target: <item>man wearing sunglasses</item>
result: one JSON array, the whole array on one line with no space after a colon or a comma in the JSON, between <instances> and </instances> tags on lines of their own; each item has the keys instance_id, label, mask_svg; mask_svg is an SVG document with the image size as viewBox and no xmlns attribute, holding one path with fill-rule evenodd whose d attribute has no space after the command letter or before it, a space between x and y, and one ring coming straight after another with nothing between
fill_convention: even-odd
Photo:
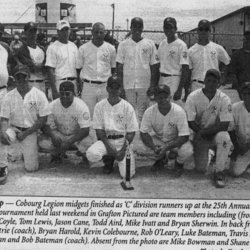
<instances>
[{"instance_id":1,"label":"man wearing sunglasses","mask_svg":"<svg viewBox=\"0 0 250 250\"><path fill-rule=\"evenodd\" d=\"M96 131L97 138L101 139L96 142L87 150L86 155L90 162L96 162L103 159L104 164L103 173L110 174L113 170L114 161L117 160L120 174L124 179L126 172L126 159L125 154L129 149L131 161L130 169L131 178L135 173L135 161L132 146L131 144L135 135L135 132L138 131L138 126L134 109L128 102L120 98L122 87L120 80L116 76L112 76L108 79L107 86L108 98L105 99L96 104L94 111L93 122L93 127Z\"/></svg>"},{"instance_id":2,"label":"man wearing sunglasses","mask_svg":"<svg viewBox=\"0 0 250 250\"><path fill-rule=\"evenodd\" d=\"M230 58L228 54L223 47L217 44L210 41L209 39L211 32L211 23L207 20L201 20L198 24L198 30L197 28L198 38L198 42L194 45L188 50L189 58L189 65L191 80L190 85L191 83L191 92L197 89L204 87L204 81L207 70L212 69L219 70L219 62L223 63L224 65L228 65L230 62ZM224 66L224 73L220 80L221 84L225 82L227 74L228 67ZM189 83L185 90L187 97L189 90Z\"/></svg>"},{"instance_id":3,"label":"man wearing sunglasses","mask_svg":"<svg viewBox=\"0 0 250 250\"><path fill-rule=\"evenodd\" d=\"M239 91L240 92L242 101L233 104L233 120L230 124L229 135L230 133L231 140L234 146L234 149L231 155L231 159L229 171L231 175L236 177L244 173L249 166L250 162L250 82L246 82L242 84L242 85Z\"/></svg>"},{"instance_id":4,"label":"man wearing sunglasses","mask_svg":"<svg viewBox=\"0 0 250 250\"><path fill-rule=\"evenodd\" d=\"M39 138L39 146L45 151L51 154L51 166L55 165L62 162L64 156L66 156L65 153L71 145L75 144L79 151L84 155L88 147L92 144L92 140L90 136L89 137L90 117L89 110L86 104L80 99L75 97L75 93L74 84L69 81L65 81L60 84L59 89L59 98L53 101L49 104L50 106L51 114L48 119L47 125L43 127L43 134ZM85 160L84 156L82 160Z\"/></svg>"}]
</instances>

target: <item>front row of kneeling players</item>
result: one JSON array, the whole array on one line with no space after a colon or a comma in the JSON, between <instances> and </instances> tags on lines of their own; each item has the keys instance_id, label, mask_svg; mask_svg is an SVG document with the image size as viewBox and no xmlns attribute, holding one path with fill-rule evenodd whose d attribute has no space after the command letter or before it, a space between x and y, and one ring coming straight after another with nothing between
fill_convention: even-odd
<instances>
[{"instance_id":1,"label":"front row of kneeling players","mask_svg":"<svg viewBox=\"0 0 250 250\"><path fill-rule=\"evenodd\" d=\"M28 68L24 65L15 67L15 76L17 83L17 88L9 92L4 98L1 110L2 144L19 143L23 152L26 171L36 171L38 167L37 131L40 129L43 133L38 137L38 145L52 156L51 162L60 162L71 145L75 144L81 154L91 162L95 162L103 159L104 165L103 172L107 174L112 173L114 161L117 161L121 176L126 177L125 155L128 149L131 157L131 178L135 173L135 162L133 151L155 160L151 170L156 171L164 165L170 159L175 159L174 169L177 174L182 174L183 165L194 152L195 169L199 172L206 172L208 164L208 153L210 148L216 148L216 158L214 174L216 187L225 187L225 177L223 171L233 141L234 149L231 156L230 173L235 176L242 174L250 162L250 138L249 134L250 128L250 83L245 83L242 88L242 101L231 106L230 98L219 90L220 72L212 69L207 71L204 83L204 88L194 91L188 96L185 108L186 112L179 106L171 102L171 95L169 87L165 85L158 86L156 92L156 104L147 109L143 117L140 128L141 140L135 140L134 145L131 145L138 129L138 125L133 107L126 101L120 98L120 94L122 87L116 76L109 77L107 86L108 98L101 101L95 106L92 128L96 130L97 142L94 135L89 133L91 122L88 108L84 102L74 96L74 84L68 81L61 83L59 91L60 97L49 104L44 94L36 88L30 88L28 83L30 74ZM7 167L0 170L6 172L0 179L3 185L7 177ZM190 136L190 127L193 131Z\"/></svg>"}]
</instances>

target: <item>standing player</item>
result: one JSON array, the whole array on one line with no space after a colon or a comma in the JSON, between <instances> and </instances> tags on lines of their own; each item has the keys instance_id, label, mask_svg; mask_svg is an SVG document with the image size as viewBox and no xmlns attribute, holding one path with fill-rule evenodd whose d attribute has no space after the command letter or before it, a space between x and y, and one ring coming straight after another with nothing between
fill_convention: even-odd
<instances>
[{"instance_id":1,"label":"standing player","mask_svg":"<svg viewBox=\"0 0 250 250\"><path fill-rule=\"evenodd\" d=\"M198 31L197 29L198 36L198 42L194 45L188 50L189 58L189 64L191 79L191 91L204 87L204 80L207 70L212 69L219 70L219 62L224 63L222 64L227 65L230 63L230 58L229 56L223 47L217 44L210 41L209 38L211 31L211 23L207 20L201 20L198 24ZM222 84L225 82L227 75L228 67L226 66L224 68L224 74L220 80ZM188 90L186 88L186 97Z\"/></svg>"},{"instance_id":2,"label":"standing player","mask_svg":"<svg viewBox=\"0 0 250 250\"><path fill-rule=\"evenodd\" d=\"M116 61L117 61L118 78L122 80L124 91L125 89L126 100L137 110L138 114L138 120L141 121L143 114L146 109L148 104L147 97L147 91L150 86L157 86L157 72L158 68L157 53L155 45L153 41L148 39L141 36L143 31L143 21L140 17L136 17L131 20L131 32L132 36L123 41L119 44Z\"/></svg>"},{"instance_id":3,"label":"standing player","mask_svg":"<svg viewBox=\"0 0 250 250\"><path fill-rule=\"evenodd\" d=\"M189 126L195 133L193 141L194 147L194 152L195 168L197 172L206 172L208 163L208 151L212 146L216 146L216 162L214 175L216 187L225 187L225 177L222 171L224 170L226 161L229 153L231 144L229 135L227 131L229 123L232 119L232 107L230 98L220 90L218 90L220 79L220 71L213 69L211 69L206 72L204 83L204 88L196 90L188 96L185 108L186 109Z\"/></svg>"},{"instance_id":4,"label":"standing player","mask_svg":"<svg viewBox=\"0 0 250 250\"><path fill-rule=\"evenodd\" d=\"M60 20L57 24L57 28L58 40L56 41L48 47L46 55L47 55L46 62L46 66L48 66L49 80L50 86L52 90L53 99L59 98L59 92L58 94L60 83L66 81L70 81L74 83L75 87L75 91L77 94L77 77L76 64L78 49L74 43L69 41L70 31L70 27L69 23L65 20Z\"/></svg>"},{"instance_id":5,"label":"standing player","mask_svg":"<svg viewBox=\"0 0 250 250\"><path fill-rule=\"evenodd\" d=\"M242 174L248 167L250 163L250 81L242 84L240 92L241 93L241 97L243 101L238 102L233 104L233 121L231 125L232 131L229 131L230 136L232 142L234 146L234 149L231 155L231 159L229 171L232 176L238 176Z\"/></svg>"},{"instance_id":6,"label":"standing player","mask_svg":"<svg viewBox=\"0 0 250 250\"><path fill-rule=\"evenodd\" d=\"M37 131L46 123L47 117L50 113L47 99L44 93L37 88L29 86L29 79L30 73L29 68L25 65L19 65L14 68L14 74L17 87L6 94L2 102L1 113L0 112L2 135L3 135L2 142L8 145L13 142L20 145L24 158L25 169L28 171L36 171L39 167L38 158L37 135Z\"/></svg>"},{"instance_id":7,"label":"standing player","mask_svg":"<svg viewBox=\"0 0 250 250\"><path fill-rule=\"evenodd\" d=\"M193 149L192 144L188 140L190 134L185 111L178 105L174 103L171 103L171 91L169 86L161 85L156 88L156 100L157 104L147 109L144 113L140 129L141 138L146 147L138 148L138 153L147 156L156 160L155 164L151 167L151 171L156 171L163 167L164 163L166 160L166 156L175 155L175 170L181 173L183 169L183 165L190 157L193 153ZM153 132L154 136L149 135Z\"/></svg>"},{"instance_id":8,"label":"standing player","mask_svg":"<svg viewBox=\"0 0 250 250\"><path fill-rule=\"evenodd\" d=\"M131 167L131 172L130 170L131 178L135 173L135 162L132 148L130 144L133 140L135 133L138 129L138 126L135 113L133 107L126 101L120 98L122 85L116 76L112 76L108 79L107 86L108 98L103 100L96 104L94 111L93 122L93 127L96 131L97 136L100 140L96 142L87 150L86 155L90 162L95 162L99 161L103 158L104 165L103 172L106 174L110 174L113 170L114 159L118 161L119 170L122 177L125 177L126 173L126 159L125 155L128 147L130 147Z\"/></svg>"},{"instance_id":9,"label":"standing player","mask_svg":"<svg viewBox=\"0 0 250 250\"><path fill-rule=\"evenodd\" d=\"M171 92L173 95L173 101L182 106L182 99L184 92L184 86L187 80L189 71L189 64L188 53L187 45L180 39L176 36L177 26L176 19L169 17L164 20L163 26L164 32L167 38L162 41L159 46L158 51L158 56L160 64L160 84L166 85L170 87Z\"/></svg>"},{"instance_id":10,"label":"standing player","mask_svg":"<svg viewBox=\"0 0 250 250\"><path fill-rule=\"evenodd\" d=\"M85 44L79 48L77 67L83 86L82 94L81 95L81 99L86 103L89 108L92 119L94 108L96 103L105 98L107 98L108 94L106 90L108 78L115 72L116 62L116 52L114 46L104 41L105 31L105 26L101 23L95 23L92 29L92 33L93 39Z\"/></svg>"}]
</instances>

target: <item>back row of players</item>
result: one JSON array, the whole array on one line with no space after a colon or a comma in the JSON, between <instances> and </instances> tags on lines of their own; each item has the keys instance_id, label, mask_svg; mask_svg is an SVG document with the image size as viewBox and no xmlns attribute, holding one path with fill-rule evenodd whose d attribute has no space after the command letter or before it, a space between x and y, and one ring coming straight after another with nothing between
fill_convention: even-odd
<instances>
[{"instance_id":1,"label":"back row of players","mask_svg":"<svg viewBox=\"0 0 250 250\"><path fill-rule=\"evenodd\" d=\"M134 113L136 109L140 125L142 142L147 146L134 145L136 151L149 156L148 150L153 151L153 157L156 161L152 168L153 172L160 168L167 159L172 157L176 158L175 171L182 172L184 162L193 154L193 146L194 151L196 170L205 171L207 166L208 150L215 143L217 147L215 177L216 186L220 187L225 185L225 179L223 171L230 148L230 139L227 133L229 122L233 121L231 103L229 98L218 89L219 82L226 81L220 77L219 66L219 60L226 65L230 63L230 58L221 46L209 41L209 35L211 28L209 21L201 20L198 25L199 42L188 50L185 43L176 36L177 26L175 18L165 18L164 23L164 30L167 38L161 42L158 53L152 40L142 38L143 22L142 18L134 18L131 22L131 37L121 42L118 48L117 57L114 47L104 41L105 28L103 24L97 22L92 29L93 40L81 46L78 51L75 45L69 41L70 27L68 21L62 20L57 23L58 40L48 47L45 65L48 67L49 81L53 99L60 98L50 103L49 109L45 96L33 86L37 87L45 92L45 78L43 70L44 53L36 44L36 36L37 28L35 23L29 22L24 27L28 43L21 48L17 56L18 64L13 72L17 83L17 88L11 91L4 97L1 109L2 144L9 144L14 141L22 145L26 170L33 171L38 170L38 163L36 142L37 138L36 131L40 128L48 138L39 140L41 147L48 150L52 155L52 161L59 161L71 144L76 143L81 153L85 152L88 147L86 155L89 161L97 161L103 158L105 174L112 172L114 159L118 160L120 172L124 178L125 172L124 157L128 146L133 140L135 132L138 128ZM93 142L93 137L89 138L89 126L94 112L93 125L99 140L89 147ZM6 180L7 161L0 161L2 183ZM150 104L146 93L154 93L157 103L144 112ZM183 106L184 88L187 99L186 107L188 122L186 118L186 114L180 106ZM189 127L196 133L192 144L189 140ZM241 146L235 146L233 156L243 153ZM188 96L190 87L188 83L189 69L191 69L191 89L193 93ZM234 164L231 172L238 175L239 164ZM116 61L118 79L109 76L115 72ZM240 138L244 140L243 145L248 145L246 134ZM5 91L5 82L1 80L1 92ZM84 102L74 97L76 93L80 94ZM155 142L151 135L152 130L159 142ZM169 101L172 93L173 99L179 106ZM132 163L131 176L136 172ZM227 75L227 67L225 67L223 76ZM121 93L129 103L120 98ZM48 114L52 118L47 122ZM245 124L242 129L246 132ZM44 142L50 140L50 144Z\"/></svg>"}]
</instances>

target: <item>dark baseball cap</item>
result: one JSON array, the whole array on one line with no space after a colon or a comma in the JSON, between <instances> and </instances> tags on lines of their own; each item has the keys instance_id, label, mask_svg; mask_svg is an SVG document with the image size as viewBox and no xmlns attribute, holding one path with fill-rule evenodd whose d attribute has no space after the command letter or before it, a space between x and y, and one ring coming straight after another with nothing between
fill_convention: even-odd
<instances>
[{"instance_id":1,"label":"dark baseball cap","mask_svg":"<svg viewBox=\"0 0 250 250\"><path fill-rule=\"evenodd\" d=\"M107 87L111 87L112 85L116 85L120 87L122 86L120 79L116 76L110 76L108 79L107 83Z\"/></svg>"},{"instance_id":2,"label":"dark baseball cap","mask_svg":"<svg viewBox=\"0 0 250 250\"><path fill-rule=\"evenodd\" d=\"M5 28L4 27L4 26L1 22L0 25L0 33L4 33Z\"/></svg>"},{"instance_id":3,"label":"dark baseball cap","mask_svg":"<svg viewBox=\"0 0 250 250\"><path fill-rule=\"evenodd\" d=\"M70 91L74 93L75 87L74 88L74 83L73 83L70 81L65 81L61 83L59 87L59 91Z\"/></svg>"},{"instance_id":4,"label":"dark baseball cap","mask_svg":"<svg viewBox=\"0 0 250 250\"><path fill-rule=\"evenodd\" d=\"M216 76L217 79L220 79L221 75L219 71L215 69L209 69L206 73L205 77L209 76L207 75L212 75Z\"/></svg>"},{"instance_id":5,"label":"dark baseball cap","mask_svg":"<svg viewBox=\"0 0 250 250\"><path fill-rule=\"evenodd\" d=\"M155 94L158 95L161 93L166 93L170 95L171 94L169 86L165 85L160 85L158 86L157 86L155 90Z\"/></svg>"},{"instance_id":6,"label":"dark baseball cap","mask_svg":"<svg viewBox=\"0 0 250 250\"><path fill-rule=\"evenodd\" d=\"M25 24L24 27L24 31L27 32L33 29L37 30L38 29L36 23L33 22L29 22Z\"/></svg>"},{"instance_id":7,"label":"dark baseball cap","mask_svg":"<svg viewBox=\"0 0 250 250\"><path fill-rule=\"evenodd\" d=\"M13 75L20 74L30 75L30 71L28 66L22 64L18 64L18 65L14 67L13 71Z\"/></svg>"},{"instance_id":8,"label":"dark baseball cap","mask_svg":"<svg viewBox=\"0 0 250 250\"><path fill-rule=\"evenodd\" d=\"M163 25L165 26L168 25L172 25L174 27L178 26L177 25L176 19L171 17L167 17L164 21Z\"/></svg>"},{"instance_id":9,"label":"dark baseball cap","mask_svg":"<svg viewBox=\"0 0 250 250\"><path fill-rule=\"evenodd\" d=\"M198 24L198 28L201 27L206 27L210 29L211 28L211 24L208 20L204 19L202 20L200 20Z\"/></svg>"},{"instance_id":10,"label":"dark baseball cap","mask_svg":"<svg viewBox=\"0 0 250 250\"><path fill-rule=\"evenodd\" d=\"M241 91L242 91L247 88L248 89L250 90L250 82L244 82L241 87Z\"/></svg>"},{"instance_id":11,"label":"dark baseball cap","mask_svg":"<svg viewBox=\"0 0 250 250\"><path fill-rule=\"evenodd\" d=\"M131 27L137 24L141 24L143 27L143 19L139 17L136 17L132 19L131 22Z\"/></svg>"}]
</instances>

